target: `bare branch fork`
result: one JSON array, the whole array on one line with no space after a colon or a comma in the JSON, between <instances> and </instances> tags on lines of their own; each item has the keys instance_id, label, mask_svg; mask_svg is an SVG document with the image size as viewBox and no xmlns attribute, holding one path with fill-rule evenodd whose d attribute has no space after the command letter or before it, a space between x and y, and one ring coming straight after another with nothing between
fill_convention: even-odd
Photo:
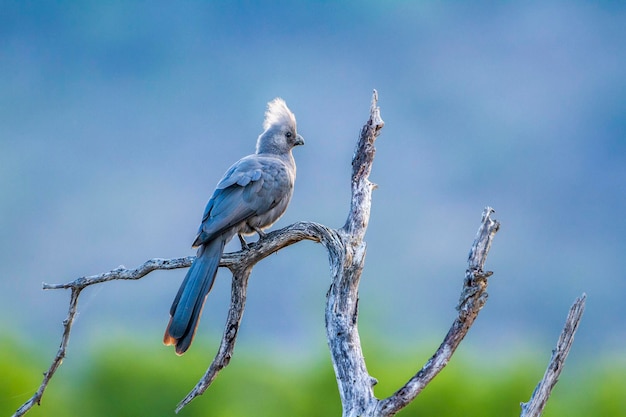
<instances>
[{"instance_id":1,"label":"bare branch fork","mask_svg":"<svg viewBox=\"0 0 626 417\"><path fill-rule=\"evenodd\" d=\"M218 374L230 362L245 306L248 279L255 264L276 251L302 240L311 240L323 244L328 251L331 273L331 285L327 295L325 319L328 343L340 393L344 417L373 417L392 416L409 404L446 365L473 323L486 301L488 279L493 273L482 270L492 242L500 223L490 217L495 211L488 206L483 213L479 229L470 251L464 283L457 309L458 315L437 351L416 374L391 396L384 399L377 399L372 391L377 379L369 375L363 356L357 327L358 307L358 288L366 254L365 233L369 222L372 192L375 186L369 179L375 152L374 143L384 124L377 105L378 97L374 90L369 118L361 131L352 162L352 197L350 210L345 225L339 229L332 229L320 224L311 222L299 222L270 233L244 250L223 255L220 265L232 271L231 303L218 352L206 372L191 391L176 407L177 412L207 389ZM17 410L14 416L22 416L40 401L49 382L65 356L80 293L87 286L114 280L137 280L156 270L184 268L191 266L195 256L172 259L151 259L133 270L121 266L109 272L87 277L82 277L68 283L55 285L44 284L43 289L71 289L71 295L69 308L59 349L39 388L32 397Z\"/></svg>"}]
</instances>

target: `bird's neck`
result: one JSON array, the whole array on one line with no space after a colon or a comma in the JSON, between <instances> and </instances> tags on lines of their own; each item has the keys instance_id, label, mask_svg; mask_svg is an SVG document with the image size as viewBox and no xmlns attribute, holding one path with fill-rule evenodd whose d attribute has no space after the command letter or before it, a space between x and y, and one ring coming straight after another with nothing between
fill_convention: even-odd
<instances>
[{"instance_id":1,"label":"bird's neck","mask_svg":"<svg viewBox=\"0 0 626 417\"><path fill-rule=\"evenodd\" d=\"M292 153L290 149L288 152L279 152L272 150L260 149L255 153L260 156L265 156L280 159L289 166L295 168L295 161Z\"/></svg>"}]
</instances>

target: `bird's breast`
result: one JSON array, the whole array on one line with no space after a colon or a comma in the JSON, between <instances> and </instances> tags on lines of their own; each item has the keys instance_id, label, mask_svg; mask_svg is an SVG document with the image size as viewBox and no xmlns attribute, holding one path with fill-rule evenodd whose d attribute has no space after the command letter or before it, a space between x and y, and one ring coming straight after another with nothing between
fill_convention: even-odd
<instances>
[{"instance_id":1,"label":"bird's breast","mask_svg":"<svg viewBox=\"0 0 626 417\"><path fill-rule=\"evenodd\" d=\"M278 202L275 206L266 212L252 217L243 225L243 229L241 232L245 234L251 234L255 232L250 226L256 227L262 229L270 228L285 212L291 197L291 193L280 200Z\"/></svg>"}]
</instances>

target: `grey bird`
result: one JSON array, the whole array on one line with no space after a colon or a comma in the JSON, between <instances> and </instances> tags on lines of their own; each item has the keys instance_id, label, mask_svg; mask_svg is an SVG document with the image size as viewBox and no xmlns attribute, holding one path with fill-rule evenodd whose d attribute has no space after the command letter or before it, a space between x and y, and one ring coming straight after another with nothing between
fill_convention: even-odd
<instances>
[{"instance_id":1,"label":"grey bird","mask_svg":"<svg viewBox=\"0 0 626 417\"><path fill-rule=\"evenodd\" d=\"M241 159L230 167L218 183L206 206L200 227L192 246L198 248L197 257L189 269L174 300L170 310L171 317L164 336L164 345L175 345L177 354L182 355L191 345L207 295L212 287L225 245L237 234L243 247L247 246L242 235L258 234L260 238L264 236L263 229L270 227L283 215L291 199L296 175L296 167L292 152L293 147L304 144L303 138L297 133L295 116L280 97L268 103L263 125L264 131L258 138L255 153Z\"/></svg>"}]
</instances>

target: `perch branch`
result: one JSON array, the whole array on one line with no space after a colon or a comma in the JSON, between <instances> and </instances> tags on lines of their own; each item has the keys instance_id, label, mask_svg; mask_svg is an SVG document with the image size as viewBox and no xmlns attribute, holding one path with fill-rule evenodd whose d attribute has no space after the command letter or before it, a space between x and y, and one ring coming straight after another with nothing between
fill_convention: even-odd
<instances>
[{"instance_id":1,"label":"perch branch","mask_svg":"<svg viewBox=\"0 0 626 417\"><path fill-rule=\"evenodd\" d=\"M189 267L195 258L195 256L188 256L188 257L169 259L155 258L148 260L141 265L133 269L128 269L122 265L115 269L107 272L96 275L78 278L68 283L62 284L51 284L43 283L43 290L56 289L77 289L81 290L88 286L114 280L137 280L142 278L146 275L156 270L168 270Z\"/></svg>"},{"instance_id":2,"label":"perch branch","mask_svg":"<svg viewBox=\"0 0 626 417\"><path fill-rule=\"evenodd\" d=\"M418 373L390 397L380 401L378 416L392 416L405 407L424 389L447 364L455 351L469 330L486 301L488 280L492 273L491 271L482 271L493 239L500 226L499 222L492 219L491 214L495 211L490 207L486 207L483 212L480 226L468 257L468 266L460 299L457 307L458 315L437 351L427 362Z\"/></svg>"},{"instance_id":3,"label":"perch branch","mask_svg":"<svg viewBox=\"0 0 626 417\"><path fill-rule=\"evenodd\" d=\"M168 259L154 258L133 269L128 269L122 266L108 272L90 276L80 277L70 282L62 284L51 284L43 283L43 289L71 289L71 294L67 317L63 320L63 333L58 351L50 367L45 373L41 384L33 396L17 409L12 417L19 417L25 414L35 405L39 405L45 391L53 376L65 357L81 291L88 286L114 280L138 280L156 270L167 270L190 267L196 256L188 256L180 258ZM251 266L262 259L285 247L302 240L308 240L319 241L323 239L327 229L325 226L310 222L299 222L267 234L264 239L249 245L249 249L234 253L224 254L220 264L236 272L242 263ZM231 352L234 344L239 321L234 329L234 336L226 344L226 331L222 343L226 353ZM232 310L229 314L227 323L236 318L231 316ZM246 282L233 283L233 292L235 285L242 285ZM238 301L233 293L232 303ZM216 360L218 360L222 351L221 347ZM245 301L245 288L243 288L243 296ZM195 394L200 395L204 389ZM216 373L222 368L217 368Z\"/></svg>"},{"instance_id":4,"label":"perch branch","mask_svg":"<svg viewBox=\"0 0 626 417\"><path fill-rule=\"evenodd\" d=\"M529 401L521 404L522 411L519 417L540 417L554 387L557 382L574 340L574 336L577 330L585 308L586 294L576 299L570 310L563 329L561 333L555 349L552 352L552 356L547 368L542 379L535 389Z\"/></svg>"}]
</instances>

